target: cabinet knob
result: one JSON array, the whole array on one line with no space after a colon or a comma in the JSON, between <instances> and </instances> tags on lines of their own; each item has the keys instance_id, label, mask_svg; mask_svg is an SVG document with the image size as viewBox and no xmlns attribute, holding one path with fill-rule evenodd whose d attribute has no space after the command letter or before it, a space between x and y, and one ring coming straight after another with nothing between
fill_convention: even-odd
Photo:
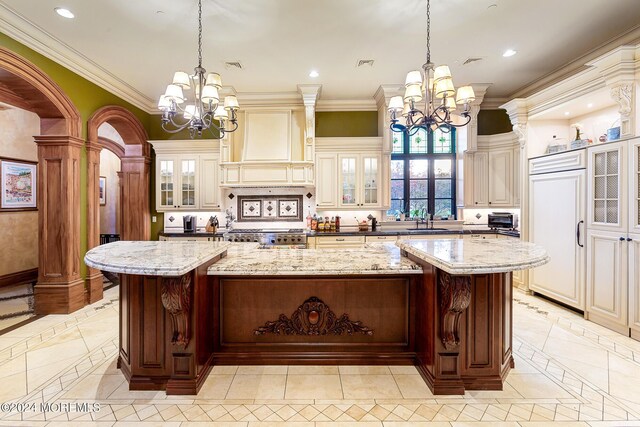
<instances>
[{"instance_id":1,"label":"cabinet knob","mask_svg":"<svg viewBox=\"0 0 640 427\"><path fill-rule=\"evenodd\" d=\"M476 206L478 203L479 202L475 202Z\"/></svg>"},{"instance_id":2,"label":"cabinet knob","mask_svg":"<svg viewBox=\"0 0 640 427\"><path fill-rule=\"evenodd\" d=\"M619 240L621 241L625 241L625 237L620 237Z\"/></svg>"},{"instance_id":3,"label":"cabinet knob","mask_svg":"<svg viewBox=\"0 0 640 427\"><path fill-rule=\"evenodd\" d=\"M491 204L491 202L488 203Z\"/></svg>"},{"instance_id":4,"label":"cabinet knob","mask_svg":"<svg viewBox=\"0 0 640 427\"><path fill-rule=\"evenodd\" d=\"M626 242L630 242L634 239L630 238L625 239L628 241Z\"/></svg>"}]
</instances>

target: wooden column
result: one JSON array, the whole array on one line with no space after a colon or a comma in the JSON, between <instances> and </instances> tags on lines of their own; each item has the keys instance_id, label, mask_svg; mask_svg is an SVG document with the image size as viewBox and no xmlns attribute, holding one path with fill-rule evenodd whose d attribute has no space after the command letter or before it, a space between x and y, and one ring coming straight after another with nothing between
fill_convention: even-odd
<instances>
[{"instance_id":1,"label":"wooden column","mask_svg":"<svg viewBox=\"0 0 640 427\"><path fill-rule=\"evenodd\" d=\"M150 240L150 219L149 196L150 159L142 155L140 156L128 156L121 158L121 171L120 180L122 215L121 230L122 240Z\"/></svg>"},{"instance_id":2,"label":"wooden column","mask_svg":"<svg viewBox=\"0 0 640 427\"><path fill-rule=\"evenodd\" d=\"M99 211L99 189L100 159L101 145L89 142L86 143L87 157L87 238L88 250L89 250L99 245L99 239L100 229L99 220L100 216ZM88 268L86 280L86 287L88 295L88 302L93 303L103 298L103 281L102 274L99 270L92 268Z\"/></svg>"},{"instance_id":3,"label":"wooden column","mask_svg":"<svg viewBox=\"0 0 640 427\"><path fill-rule=\"evenodd\" d=\"M80 275L80 156L85 143L82 139L69 136L35 136L35 141L38 146L38 187L37 196L40 213L39 218L39 232L40 236L38 281L35 287L35 310L37 314L64 314L73 312L85 305L84 282Z\"/></svg>"}]
</instances>

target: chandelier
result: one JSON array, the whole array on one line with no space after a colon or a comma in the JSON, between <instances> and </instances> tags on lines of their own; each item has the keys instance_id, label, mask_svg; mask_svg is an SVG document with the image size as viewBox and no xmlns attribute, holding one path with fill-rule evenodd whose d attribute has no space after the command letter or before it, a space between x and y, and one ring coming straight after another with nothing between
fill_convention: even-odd
<instances>
[{"instance_id":1,"label":"chandelier","mask_svg":"<svg viewBox=\"0 0 640 427\"><path fill-rule=\"evenodd\" d=\"M461 86L456 93L449 68L446 64L435 67L431 61L430 46L430 0L427 0L427 43L426 61L421 70L410 71L407 75L405 82L405 96L395 96L390 99L388 110L390 114L390 129L395 132L407 132L411 135L415 134L419 129L439 129L444 132L449 132L452 127L464 127L471 121L470 110L470 104L475 98L472 86ZM464 109L458 114L454 113L460 104ZM422 110L417 106L424 100L424 106Z\"/></svg>"},{"instance_id":2,"label":"chandelier","mask_svg":"<svg viewBox=\"0 0 640 427\"><path fill-rule=\"evenodd\" d=\"M238 128L237 113L239 106L237 98L233 96L225 96L223 104L220 100L219 91L222 85L221 76L217 73L206 74L206 70L202 66L202 0L198 0L198 65L194 69L194 74L190 75L182 71L175 72L172 83L167 86L166 91L159 99L158 107L162 112L162 128L169 133L177 133L188 128L190 137L201 136L203 131L209 129L212 134L214 129L218 131L218 138L222 138L228 132L233 132ZM183 90L191 90L193 94L192 102L182 106L189 99L185 97Z\"/></svg>"}]
</instances>

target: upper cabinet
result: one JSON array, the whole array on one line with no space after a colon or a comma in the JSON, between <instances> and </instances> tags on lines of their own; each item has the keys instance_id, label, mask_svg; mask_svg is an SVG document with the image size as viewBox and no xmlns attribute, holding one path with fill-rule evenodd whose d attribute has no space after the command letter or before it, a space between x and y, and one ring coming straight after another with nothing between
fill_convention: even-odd
<instances>
[{"instance_id":1,"label":"upper cabinet","mask_svg":"<svg viewBox=\"0 0 640 427\"><path fill-rule=\"evenodd\" d=\"M316 138L316 200L317 208L330 209L375 209L384 208L382 197L384 186L382 182L383 170L386 166L388 172L389 165L382 161L383 157L381 153L381 138Z\"/></svg>"},{"instance_id":2,"label":"upper cabinet","mask_svg":"<svg viewBox=\"0 0 640 427\"><path fill-rule=\"evenodd\" d=\"M156 152L156 173L155 180L156 210L160 211L212 209L220 209L221 199L220 185L219 148L217 141L150 141ZM190 154L182 154L186 152Z\"/></svg>"},{"instance_id":3,"label":"upper cabinet","mask_svg":"<svg viewBox=\"0 0 640 427\"><path fill-rule=\"evenodd\" d=\"M478 137L478 151L471 153L465 153L465 162L469 162L466 171L473 184L467 187L470 191L465 196L465 206L469 208L490 207L518 207L520 202L519 189L520 158L517 141L513 133Z\"/></svg>"},{"instance_id":4,"label":"upper cabinet","mask_svg":"<svg viewBox=\"0 0 640 427\"><path fill-rule=\"evenodd\" d=\"M588 147L588 191L589 197L587 226L592 229L596 228L602 230L627 232L627 214L626 210L628 173L627 141Z\"/></svg>"}]
</instances>

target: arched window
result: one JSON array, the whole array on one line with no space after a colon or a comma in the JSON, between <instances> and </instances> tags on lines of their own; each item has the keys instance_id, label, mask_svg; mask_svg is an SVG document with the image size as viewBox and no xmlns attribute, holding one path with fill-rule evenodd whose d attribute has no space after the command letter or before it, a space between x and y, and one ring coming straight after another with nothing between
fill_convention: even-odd
<instances>
[{"instance_id":1,"label":"arched window","mask_svg":"<svg viewBox=\"0 0 640 427\"><path fill-rule=\"evenodd\" d=\"M444 132L439 129L433 130L420 129L413 136L406 133L393 133L393 149L391 157L391 207L387 214L406 213L414 217L417 212L420 217L423 210L435 217L446 217L455 218L456 214L455 196L456 168L455 129L450 132Z\"/></svg>"}]
</instances>

